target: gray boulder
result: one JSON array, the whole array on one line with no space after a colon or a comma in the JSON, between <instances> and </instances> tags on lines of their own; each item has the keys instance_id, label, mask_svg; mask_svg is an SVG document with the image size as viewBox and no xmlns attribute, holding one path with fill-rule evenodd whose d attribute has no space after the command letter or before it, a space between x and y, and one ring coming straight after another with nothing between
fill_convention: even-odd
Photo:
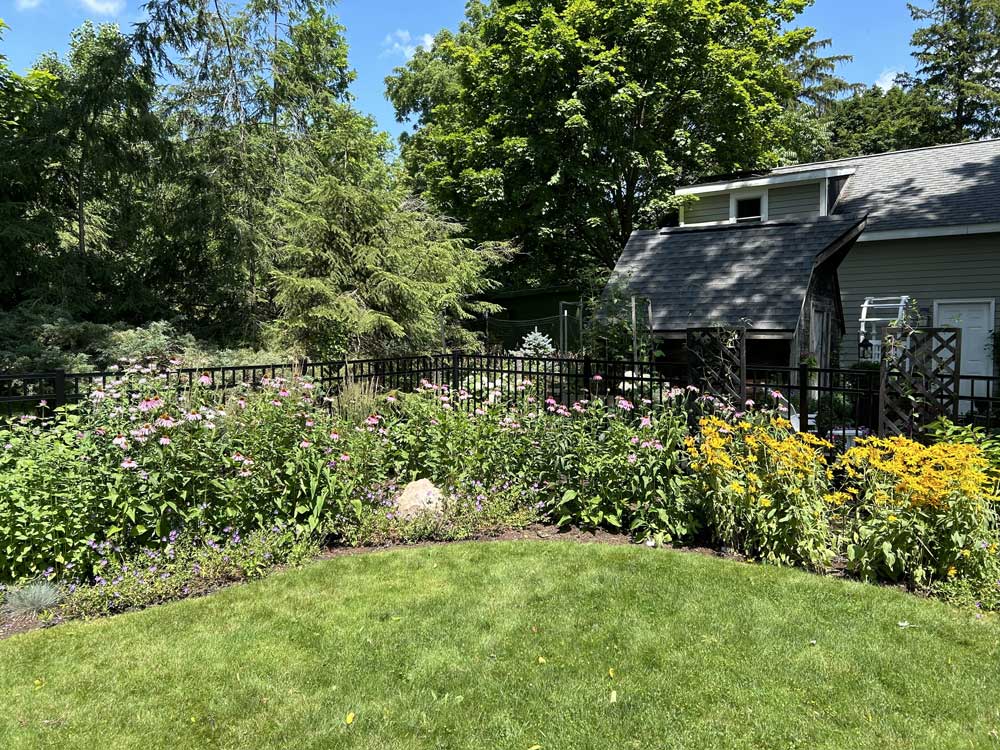
<instances>
[{"instance_id":1,"label":"gray boulder","mask_svg":"<svg viewBox=\"0 0 1000 750\"><path fill-rule=\"evenodd\" d=\"M420 479L406 485L396 500L398 516L405 519L413 518L424 513L439 515L443 514L443 494L429 479Z\"/></svg>"}]
</instances>

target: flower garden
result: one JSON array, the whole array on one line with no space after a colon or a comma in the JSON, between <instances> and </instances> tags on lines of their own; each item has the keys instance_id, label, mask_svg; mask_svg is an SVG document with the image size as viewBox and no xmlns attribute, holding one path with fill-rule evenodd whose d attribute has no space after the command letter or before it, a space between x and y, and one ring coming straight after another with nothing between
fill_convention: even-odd
<instances>
[{"instance_id":1,"label":"flower garden","mask_svg":"<svg viewBox=\"0 0 1000 750\"><path fill-rule=\"evenodd\" d=\"M708 546L753 560L894 583L990 610L1000 605L1000 531L996 502L998 466L991 442L971 430L942 426L928 445L901 438L863 440L831 462L829 445L813 435L793 432L775 397L772 405L728 405L691 388L670 390L660 402L603 395L597 380L591 400L562 404L528 381L518 382L513 399L487 384L482 406L463 389L424 383L413 393L370 394L350 408L320 394L306 378L267 378L257 387L215 391L209 378L183 389L163 387L163 374L139 365L90 395L89 402L42 417L24 416L0 428L0 570L9 608L32 581L57 586L59 604L44 611L46 617L87 616L132 609L208 591L230 582L261 577L278 566L303 561L324 545L362 546L485 537L545 520L563 527L616 530L650 546ZM427 477L445 492L442 512L403 517L394 504L401 486Z\"/></svg>"}]
</instances>

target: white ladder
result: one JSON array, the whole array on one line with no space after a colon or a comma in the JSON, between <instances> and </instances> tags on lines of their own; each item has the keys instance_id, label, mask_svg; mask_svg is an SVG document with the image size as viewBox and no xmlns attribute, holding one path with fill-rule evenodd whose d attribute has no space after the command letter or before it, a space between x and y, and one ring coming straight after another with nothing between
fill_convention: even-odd
<instances>
[{"instance_id":1,"label":"white ladder","mask_svg":"<svg viewBox=\"0 0 1000 750\"><path fill-rule=\"evenodd\" d=\"M867 297L862 305L859 332L859 347L867 340L871 345L871 349L867 360L877 362L881 360L881 353L882 341L878 329L905 319L906 314L911 298L907 295L892 297Z\"/></svg>"}]
</instances>

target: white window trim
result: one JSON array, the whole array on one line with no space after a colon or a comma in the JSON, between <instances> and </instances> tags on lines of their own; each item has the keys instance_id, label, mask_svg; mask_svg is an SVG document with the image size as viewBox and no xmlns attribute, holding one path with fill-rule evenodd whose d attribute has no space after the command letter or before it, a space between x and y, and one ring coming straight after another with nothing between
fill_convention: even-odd
<instances>
[{"instance_id":1,"label":"white window trim","mask_svg":"<svg viewBox=\"0 0 1000 750\"><path fill-rule=\"evenodd\" d=\"M740 223L752 223L756 221L764 222L768 220L768 190L760 191L734 191L730 193L729 210L729 219L727 223L733 224ZM747 219L741 222L737 220L737 202L740 200L753 199L759 197L761 204L761 214L759 219Z\"/></svg>"}]
</instances>

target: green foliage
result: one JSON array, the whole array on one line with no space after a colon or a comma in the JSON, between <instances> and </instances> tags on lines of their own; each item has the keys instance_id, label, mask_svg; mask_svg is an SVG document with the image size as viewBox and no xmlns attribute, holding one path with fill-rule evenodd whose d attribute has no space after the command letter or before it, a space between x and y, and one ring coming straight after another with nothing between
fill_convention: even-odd
<instances>
[{"instance_id":1,"label":"green foliage","mask_svg":"<svg viewBox=\"0 0 1000 750\"><path fill-rule=\"evenodd\" d=\"M611 267L634 227L653 226L675 206L674 187L702 175L749 169L773 163L783 133L780 120L784 103L799 92L786 61L812 39L812 29L785 30L805 3L785 0L742 0L735 2L676 0L553 3L546 0L471 4L459 33L441 32L430 50L420 50L387 80L387 90L400 119L415 117L418 128L404 139L403 155L416 189L449 214L464 222L475 240L517 239L529 257L510 272L527 280L566 280L594 268Z\"/></svg>"},{"instance_id":2,"label":"green foliage","mask_svg":"<svg viewBox=\"0 0 1000 750\"><path fill-rule=\"evenodd\" d=\"M995 0L933 0L930 7L908 6L914 21L923 24L914 31L911 41L918 66L914 81L928 89L931 94L945 109L956 140L992 137L1000 133L1000 56L996 53L1000 45L1000 4Z\"/></svg>"},{"instance_id":3,"label":"green foliage","mask_svg":"<svg viewBox=\"0 0 1000 750\"><path fill-rule=\"evenodd\" d=\"M908 86L894 85L886 91L876 85L862 90L851 97L833 102L827 111L826 124L830 141L821 154L822 158L839 158L913 148L932 146L960 139L948 119L943 103L924 86Z\"/></svg>"},{"instance_id":4,"label":"green foliage","mask_svg":"<svg viewBox=\"0 0 1000 750\"><path fill-rule=\"evenodd\" d=\"M2 607L4 614L13 619L32 619L52 614L64 597L63 591L54 583L39 579L8 591Z\"/></svg>"},{"instance_id":5,"label":"green foliage","mask_svg":"<svg viewBox=\"0 0 1000 750\"><path fill-rule=\"evenodd\" d=\"M253 580L263 577L279 565L297 565L316 555L317 547L306 537L277 528L255 531L243 537L238 533L229 534L221 542L194 539L188 536L170 536L161 549L148 549L133 555L114 554L108 545L101 551L108 556L102 558L93 585L73 585L59 610L60 615L68 617L90 617L137 609L172 600L203 594L230 583Z\"/></svg>"}]
</instances>

